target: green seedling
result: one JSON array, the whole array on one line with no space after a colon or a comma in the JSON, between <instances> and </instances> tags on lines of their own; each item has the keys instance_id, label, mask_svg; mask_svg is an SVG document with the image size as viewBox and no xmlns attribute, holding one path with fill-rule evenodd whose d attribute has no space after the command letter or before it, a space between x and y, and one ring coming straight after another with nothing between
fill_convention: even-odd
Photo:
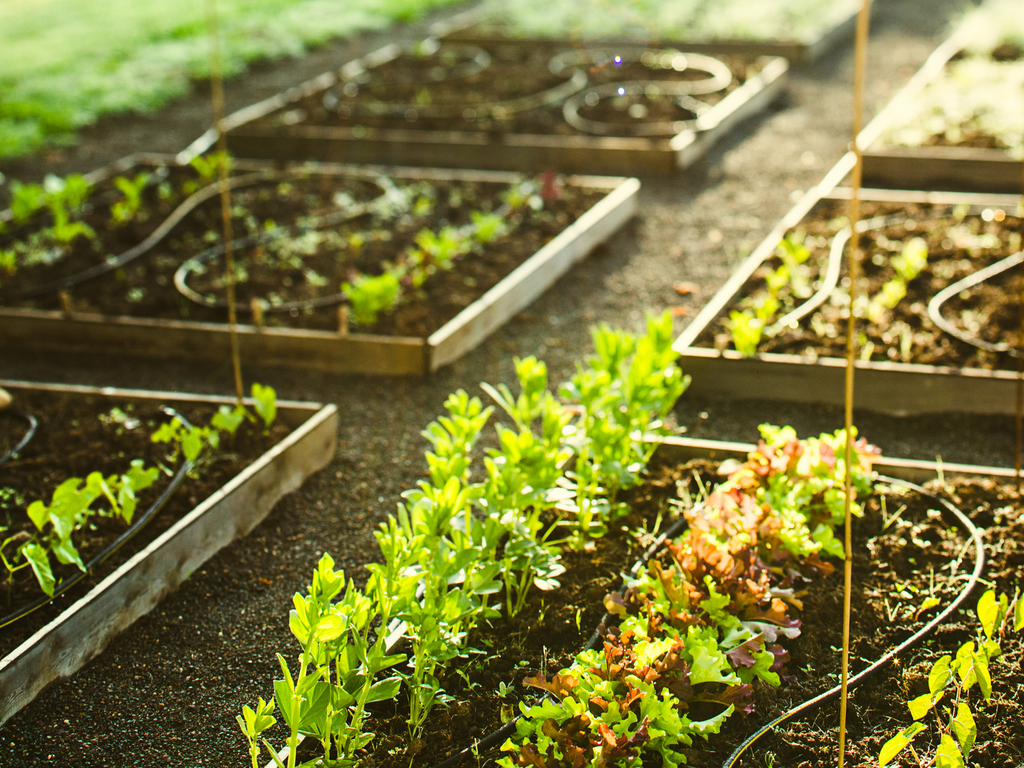
<instances>
[{"instance_id":1,"label":"green seedling","mask_svg":"<svg viewBox=\"0 0 1024 768\"><path fill-rule=\"evenodd\" d=\"M351 282L343 283L342 290L350 306L353 320L356 324L367 326L375 324L380 313L391 310L397 302L400 290L400 278L393 272L387 272L378 276L359 275Z\"/></svg>"},{"instance_id":2,"label":"green seedling","mask_svg":"<svg viewBox=\"0 0 1024 768\"><path fill-rule=\"evenodd\" d=\"M136 175L134 181L122 176L114 178L114 184L123 193L123 198L112 205L111 210L112 219L117 224L124 224L135 218L139 211L141 204L141 196L151 177L149 173L143 172Z\"/></svg>"},{"instance_id":3,"label":"green seedling","mask_svg":"<svg viewBox=\"0 0 1024 768\"><path fill-rule=\"evenodd\" d=\"M989 589L981 596L976 609L979 625L976 638L961 645L955 656L947 654L939 658L932 666L927 678L928 692L916 697L907 703L914 722L891 738L883 745L879 757L880 768L889 764L906 749L920 768L963 768L967 763L978 732L969 694L976 684L985 703L991 702L993 691L991 663L1003 654L999 642L1013 628L1014 633L1024 629L1024 604L1017 590L1012 606L1005 595L996 596L996 591ZM940 740L933 753L919 754L914 745L915 737L930 730L925 718L930 714L934 715L934 734Z\"/></svg>"}]
</instances>

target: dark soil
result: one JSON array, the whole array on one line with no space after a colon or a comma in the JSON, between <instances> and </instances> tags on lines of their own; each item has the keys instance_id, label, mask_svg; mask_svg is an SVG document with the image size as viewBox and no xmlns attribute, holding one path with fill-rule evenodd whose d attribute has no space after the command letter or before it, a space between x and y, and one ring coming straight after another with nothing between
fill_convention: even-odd
<instances>
[{"instance_id":1,"label":"dark soil","mask_svg":"<svg viewBox=\"0 0 1024 768\"><path fill-rule=\"evenodd\" d=\"M858 766L876 765L882 744L912 722L905 702L927 690L927 676L932 664L943 654L955 654L961 644L975 638L978 624L974 609L984 587L977 587L957 616L938 628L923 645L865 683L851 696L847 727L848 765ZM898 600L902 610L896 622L888 622L877 604L865 605L861 596L871 597L871 591L882 591L894 605L903 579L922 579L924 567L934 566L937 579L948 579L951 573L939 570L959 552L948 532L946 519L937 524L925 506L910 503L900 522L907 544L872 552L866 567L893 570L865 576L861 567L853 566L859 578L880 579L880 588L853 596L854 616L875 612L876 636L858 640L851 652L851 670L856 672L888 645L887 640L901 640L921 622L908 618L925 593ZM816 607L805 611L804 637L794 645L794 668L803 667L807 674L798 683L767 694L758 713L744 724L733 720L723 732L724 740L712 739L704 765L721 766L731 750L763 723L836 684L841 636L837 622L841 605L841 590L822 596ZM948 497L986 530L987 565L983 577L1011 599L1020 581L1024 561L1024 506L1018 487L980 479L933 488ZM978 737L970 755L972 763L992 768L1017 768L1024 763L1024 735L1019 727L1024 715L1024 658L1018 636L1011 634L1002 640L1003 657L991 665L994 698L986 705L974 690L970 703L977 722ZM810 768L835 762L838 704L830 704L808 717L785 724L756 743L735 766L741 768L773 765ZM931 758L938 741L933 727L914 742L923 759ZM902 524L917 508L925 511L920 524ZM818 622L821 610L831 615L831 621ZM972 566L966 559L958 573L970 572ZM933 541L925 550L918 547L916 541Z\"/></svg>"},{"instance_id":2,"label":"dark soil","mask_svg":"<svg viewBox=\"0 0 1024 768\"><path fill-rule=\"evenodd\" d=\"M567 84L575 67L552 71L548 64L557 53L573 53L546 45L502 42L475 47L441 45L440 50L423 56L411 51L324 92L318 92L255 124L263 126L341 126L356 129L387 129L593 136L565 122L562 106L568 95L552 95L542 103L531 103L530 108L507 106L512 100L532 98ZM587 74L587 86L579 92L604 84L649 81L668 84L707 80L709 74L696 59L675 70L676 55L656 50L649 51L647 63L626 58L616 62L613 51L592 50L593 60L579 65ZM632 136L628 127L650 122L694 120L696 113L650 87L644 94L614 96L585 103L578 112L582 118L611 124L608 135ZM757 56L717 56L734 75L727 86L708 94L693 96L701 103L711 107L762 69L764 60ZM476 49L490 55L491 65L467 75L464 67ZM664 139L680 131L666 131Z\"/></svg>"},{"instance_id":3,"label":"dark soil","mask_svg":"<svg viewBox=\"0 0 1024 768\"><path fill-rule=\"evenodd\" d=\"M238 241L236 264L241 271L236 294L246 321L253 299L264 304L266 325L334 330L338 327L336 304L343 300L341 285L358 274L378 275L386 264L399 261L425 228L433 232L469 224L473 212L493 212L501 208L508 184L474 182L397 182L409 201L409 206L317 225L316 220L382 197L395 184L386 178L376 182L343 175L300 171L269 173L271 179L241 186L232 193L233 235ZM218 255L189 274L186 284L214 306L191 300L176 289L174 275L182 263L219 245L223 241L219 195L202 203L147 253L119 268L67 290L73 311L108 315L224 322L227 316L222 260ZM381 334L426 337L498 283L598 201L605 193L561 183L550 185L552 192L541 211L524 206L504 216L508 232L460 257L451 271L438 270L418 288L406 285L399 306L366 330ZM192 169L176 169L168 181L170 188L161 199L154 184L138 221L126 226L113 226L107 208L121 196L110 194L109 185L100 186L86 222L99 233L96 239L77 238L64 259L18 271L0 288L0 301L13 306L52 309L63 308L57 292L21 299L18 294L54 280L64 280L136 245L185 200L182 184L194 184ZM271 227L281 227L284 238L255 241ZM11 231L10 241L28 239L27 226ZM237 171L235 177L252 176L252 172ZM42 216L37 228L48 223Z\"/></svg>"},{"instance_id":4,"label":"dark soil","mask_svg":"<svg viewBox=\"0 0 1024 768\"><path fill-rule=\"evenodd\" d=\"M877 323L862 317L859 322L861 354L875 360L972 368L1017 370L1016 360L1007 353L989 352L945 333L930 320L927 308L930 299L945 287L1019 250L1020 219L1001 211L988 210L986 221L979 206L963 217L946 206L864 203L863 217L885 217L887 225L871 230L861 238L865 255L857 290L862 296L873 297L897 274L889 259L899 254L911 238L924 238L928 248L928 265L908 284L906 296L891 310L885 310ZM984 342L1018 344L1020 317L1018 303L1006 297L1021 295L1012 291L1018 269L1012 269L945 302L942 315ZM845 308L830 299L795 328L784 329L775 337L763 337L757 351L828 357L845 357ZM847 223L844 202L823 201L796 229L804 234L812 254L807 262L812 282L824 271L833 235ZM698 338L698 345L729 349L733 341L726 325L729 310L738 307L735 302ZM765 277L782 263L774 256L758 268L740 291L740 301L764 291ZM791 295L777 314L776 319L803 302Z\"/></svg>"},{"instance_id":5,"label":"dark soil","mask_svg":"<svg viewBox=\"0 0 1024 768\"><path fill-rule=\"evenodd\" d=\"M143 459L145 467L157 467L163 470L154 484L140 493L135 518L141 517L166 489L178 467L170 461L168 445L152 443L149 436L169 418L158 404L123 402L95 396L64 393L28 393L15 390L16 407L35 416L40 424L32 440L15 458L0 467L0 526L6 527L3 537L34 533L35 527L24 511L34 500L49 502L56 487L70 478L84 478L91 472L101 472L105 477L127 472L133 459ZM234 441L202 463L195 477L187 477L165 506L135 537L75 586L46 605L0 631L0 655L5 655L81 597L109 574L290 432L287 426L275 424L268 436L249 424L242 425ZM73 540L85 563L124 533L128 526L121 520L97 516L91 526L76 533ZM4 579L0 596L0 615L7 616L43 596L28 568L17 572L12 586ZM206 424L217 408L206 405L177 405L178 412L194 425ZM80 570L51 561L57 581L74 577ZM7 427L11 417L0 413L0 426ZM14 542L5 554L13 557ZM19 437L25 430L14 427Z\"/></svg>"}]
</instances>

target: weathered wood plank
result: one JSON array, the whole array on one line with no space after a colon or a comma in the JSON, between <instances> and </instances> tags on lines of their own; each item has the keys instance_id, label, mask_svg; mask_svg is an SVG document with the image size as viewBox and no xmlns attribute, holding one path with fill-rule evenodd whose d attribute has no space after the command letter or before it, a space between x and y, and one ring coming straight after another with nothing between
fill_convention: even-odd
<instances>
[{"instance_id":1,"label":"weathered wood plank","mask_svg":"<svg viewBox=\"0 0 1024 768\"><path fill-rule=\"evenodd\" d=\"M284 495L298 488L307 477L327 465L335 453L338 416L335 405L318 408L305 404L281 405L292 419L304 414L306 420L292 433L101 582L88 593L0 661L0 726L55 680L70 675L103 650L113 637L151 610L167 594L175 590L197 568L227 544L252 530ZM139 399L140 392L109 389L93 389L92 394L123 399ZM165 401L201 402L202 396L171 397Z\"/></svg>"},{"instance_id":2,"label":"weathered wood plank","mask_svg":"<svg viewBox=\"0 0 1024 768\"><path fill-rule=\"evenodd\" d=\"M428 339L431 371L451 363L473 348L544 292L575 263L584 257L598 244L606 239L635 214L640 182L635 179L628 179L498 284Z\"/></svg>"}]
</instances>

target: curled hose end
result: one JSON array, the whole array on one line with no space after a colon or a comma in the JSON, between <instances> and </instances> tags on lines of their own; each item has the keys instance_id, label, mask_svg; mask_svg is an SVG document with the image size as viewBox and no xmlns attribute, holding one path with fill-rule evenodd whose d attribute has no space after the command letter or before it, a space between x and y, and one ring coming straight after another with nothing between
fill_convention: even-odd
<instances>
[{"instance_id":1,"label":"curled hose end","mask_svg":"<svg viewBox=\"0 0 1024 768\"><path fill-rule=\"evenodd\" d=\"M916 484L884 476L878 476L877 480L911 489L930 497L955 516L968 531L975 546L975 566L972 574L963 589L951 603L916 633L863 670L848 679L847 690L852 690L886 667L896 659L917 646L964 603L983 573L985 562L985 551L983 541L983 533L962 511L945 499L929 492ZM837 699L841 693L841 686L836 686L802 703L779 716L759 729L738 746L723 764L723 768L734 768L745 752L763 736L782 723L800 716L810 714L825 704Z\"/></svg>"}]
</instances>

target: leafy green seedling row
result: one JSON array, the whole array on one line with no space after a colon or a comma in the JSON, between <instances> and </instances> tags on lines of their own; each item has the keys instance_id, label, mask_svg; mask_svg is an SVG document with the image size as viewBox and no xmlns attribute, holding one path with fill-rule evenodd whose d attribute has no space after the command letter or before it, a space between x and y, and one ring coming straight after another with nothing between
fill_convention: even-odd
<instances>
[{"instance_id":1,"label":"leafy green seedling row","mask_svg":"<svg viewBox=\"0 0 1024 768\"><path fill-rule=\"evenodd\" d=\"M321 560L306 595L296 594L290 616L292 631L302 648L296 669L280 656L283 677L275 683L273 703L261 699L256 708L245 707L238 720L255 767L263 747L278 760L264 733L275 721L275 704L288 729L288 768L294 768L299 735L314 737L323 745L325 764L351 765L374 737L365 705L404 690L409 702L409 755L415 755L423 725L435 704L449 700L440 683L444 670L462 655L480 620L521 610L531 589L557 589L562 547L583 548L590 539L604 534L610 521L625 511L616 494L637 483L653 450L643 437L664 431L662 422L689 381L674 363L671 315L649 318L645 335L638 337L602 326L594 331L595 354L555 396L548 389L547 367L532 357L515 361L519 393L504 386L483 386L510 422L497 424L498 447L485 452L483 479L473 480L473 449L494 410L461 390L446 400L447 415L430 424L424 434L433 449L426 454L430 480L405 493L396 513L376 531L382 562L368 566L372 575L362 591L349 580L341 603L323 599L323 584L344 584L346 577L326 554ZM369 605L355 624L350 604Z\"/></svg>"},{"instance_id":2,"label":"leafy green seedling row","mask_svg":"<svg viewBox=\"0 0 1024 768\"><path fill-rule=\"evenodd\" d=\"M92 525L96 517L119 519L130 526L137 507L139 493L152 485L161 473L157 467L145 468L143 459L132 459L127 473L104 477L100 472L89 473L85 478L73 477L62 482L54 491L48 503L37 498L28 505L26 512L35 529L31 534L23 531L0 540L0 558L7 572L8 597L13 586L15 574L26 567L31 569L42 592L53 597L57 584L53 569L53 561L66 565L73 565L85 572L87 567L74 543L74 535ZM207 426L186 425L178 417L162 424L151 437L154 443L168 443L174 448L169 460L173 463L182 458L195 465L207 449L217 450L222 432L233 438L243 421L261 421L268 431L277 416L276 394L272 388L253 383L254 415L241 402L234 407L222 406ZM0 526L0 536L7 531L6 526ZM14 544L11 553L4 551Z\"/></svg>"}]
</instances>

